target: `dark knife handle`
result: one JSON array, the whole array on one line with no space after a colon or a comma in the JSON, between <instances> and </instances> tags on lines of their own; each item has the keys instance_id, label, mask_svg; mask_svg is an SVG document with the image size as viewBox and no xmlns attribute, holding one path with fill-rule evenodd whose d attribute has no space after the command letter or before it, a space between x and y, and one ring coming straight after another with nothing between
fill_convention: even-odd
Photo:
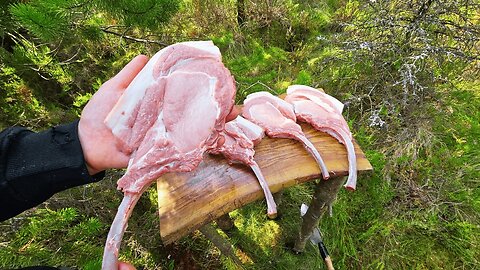
<instances>
[{"instance_id":1,"label":"dark knife handle","mask_svg":"<svg viewBox=\"0 0 480 270\"><path fill-rule=\"evenodd\" d=\"M334 270L333 264L330 257L327 249L322 240L318 244L319 251L326 265L328 270Z\"/></svg>"},{"instance_id":2,"label":"dark knife handle","mask_svg":"<svg viewBox=\"0 0 480 270\"><path fill-rule=\"evenodd\" d=\"M324 241L320 241L318 244L319 251L323 259L324 259L328 256L329 256L328 250L327 249L323 242Z\"/></svg>"}]
</instances>

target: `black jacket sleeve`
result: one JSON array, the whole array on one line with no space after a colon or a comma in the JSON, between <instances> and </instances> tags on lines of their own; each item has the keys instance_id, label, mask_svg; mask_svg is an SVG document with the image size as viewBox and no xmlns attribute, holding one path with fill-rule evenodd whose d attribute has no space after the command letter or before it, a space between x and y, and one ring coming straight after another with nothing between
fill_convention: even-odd
<instances>
[{"instance_id":1,"label":"black jacket sleeve","mask_svg":"<svg viewBox=\"0 0 480 270\"><path fill-rule=\"evenodd\" d=\"M101 180L104 176L104 171L91 177L87 170L78 134L78 120L72 123L55 127L43 132L36 133L21 127L12 127L0 132L0 221L10 218L45 201L57 192L73 187Z\"/></svg>"}]
</instances>

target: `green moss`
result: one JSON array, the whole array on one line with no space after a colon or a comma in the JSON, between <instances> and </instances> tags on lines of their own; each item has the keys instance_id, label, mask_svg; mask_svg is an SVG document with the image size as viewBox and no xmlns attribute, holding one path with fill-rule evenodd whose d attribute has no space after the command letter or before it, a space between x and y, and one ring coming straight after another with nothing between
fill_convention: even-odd
<instances>
[{"instance_id":1,"label":"green moss","mask_svg":"<svg viewBox=\"0 0 480 270\"><path fill-rule=\"evenodd\" d=\"M55 211L44 209L39 209L33 217L29 218L29 222L22 226L9 241L8 247L0 250L0 268L22 267L36 265L67 266L77 266L81 268L84 264L90 267L97 261L101 261L101 257L103 249L103 241L99 241L98 237L104 234L106 227L95 217L88 217L80 215L76 209L72 208L68 208ZM71 254L75 254L74 258Z\"/></svg>"}]
</instances>

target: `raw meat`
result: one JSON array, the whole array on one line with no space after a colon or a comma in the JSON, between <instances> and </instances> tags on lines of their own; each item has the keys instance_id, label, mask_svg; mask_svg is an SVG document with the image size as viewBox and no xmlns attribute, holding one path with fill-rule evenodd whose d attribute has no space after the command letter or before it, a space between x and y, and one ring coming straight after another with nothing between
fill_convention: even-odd
<instances>
[{"instance_id":1,"label":"raw meat","mask_svg":"<svg viewBox=\"0 0 480 270\"><path fill-rule=\"evenodd\" d=\"M105 124L111 129L116 138L121 149L128 154L132 153L138 147L146 132L157 121L158 111L162 106L162 99L158 99L163 96L163 90L164 77L179 69L187 69L187 71L196 71L203 72L203 69L209 69L205 73L209 74L214 69L215 75L224 74L219 76L213 76L218 78L220 86L227 88L233 86L233 81L228 81L230 74L226 68L218 69L219 64L223 66L219 49L210 41L199 41L195 42L185 42L166 47L155 54L127 88L122 96L105 120ZM196 65L190 65L190 61L196 61ZM137 119L138 114L142 116Z\"/></svg>"},{"instance_id":2,"label":"raw meat","mask_svg":"<svg viewBox=\"0 0 480 270\"><path fill-rule=\"evenodd\" d=\"M262 139L265 135L264 130L259 126L244 118L239 115L238 115L236 119L236 123L245 135L246 137L252 141L254 145L257 145Z\"/></svg>"},{"instance_id":3,"label":"raw meat","mask_svg":"<svg viewBox=\"0 0 480 270\"><path fill-rule=\"evenodd\" d=\"M342 115L343 104L333 97L323 92L307 86L297 85L293 85L288 88L285 100L293 105L297 118L302 121L308 122L316 129L329 134L346 146L348 156L349 168L349 175L345 187L354 190L356 186L357 171L356 166L356 159L354 147L352 141L352 135L346 122Z\"/></svg>"},{"instance_id":4,"label":"raw meat","mask_svg":"<svg viewBox=\"0 0 480 270\"><path fill-rule=\"evenodd\" d=\"M272 219L277 216L276 204L268 185L258 165L254 159L254 145L258 143L264 136L264 132L262 128L247 120L240 116L237 116L237 118L225 124L225 131L223 135L225 139L225 141L223 145L209 152L215 154L221 154L225 156L229 162L238 162L251 167L257 178L264 193L267 203L267 216Z\"/></svg>"},{"instance_id":5,"label":"raw meat","mask_svg":"<svg viewBox=\"0 0 480 270\"><path fill-rule=\"evenodd\" d=\"M153 181L163 174L169 172L191 171L197 167L206 151L217 147L225 126L225 119L232 108L236 90L232 76L222 63L220 53L210 40L203 42L189 42L172 45L158 52L147 64L132 82L105 120L106 125L111 129L123 151L132 154L126 173L118 182L118 188L124 192L124 198L120 205L108 235L104 253L102 269L117 269L118 253L122 237L127 225L127 221L138 199Z\"/></svg>"},{"instance_id":6,"label":"raw meat","mask_svg":"<svg viewBox=\"0 0 480 270\"><path fill-rule=\"evenodd\" d=\"M296 122L296 117L292 105L277 97L267 92L259 92L248 95L244 102L244 106L242 115L247 119L258 125L264 129L267 135L273 138L285 138L294 139L302 142L307 151L314 157L320 168L324 179L329 179L329 174L325 164L319 153L313 145L305 136L301 128Z\"/></svg>"},{"instance_id":7,"label":"raw meat","mask_svg":"<svg viewBox=\"0 0 480 270\"><path fill-rule=\"evenodd\" d=\"M118 187L124 191L139 192L144 185L167 171L190 171L198 165L205 150L209 147L209 143L214 143L218 135L216 124L216 120L220 110L220 106L215 100L213 95L216 90L216 79L204 73L194 72L174 72L166 77L165 92L163 99L163 107L154 125L147 131L141 144L133 155L126 173L118 182ZM214 140L210 140L213 135Z\"/></svg>"}]
</instances>

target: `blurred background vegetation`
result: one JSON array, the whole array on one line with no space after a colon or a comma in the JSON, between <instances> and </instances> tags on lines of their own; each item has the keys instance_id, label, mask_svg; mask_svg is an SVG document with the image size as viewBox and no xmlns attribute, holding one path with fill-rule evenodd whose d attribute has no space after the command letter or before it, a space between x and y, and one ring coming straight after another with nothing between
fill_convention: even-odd
<instances>
[{"instance_id":1,"label":"blurred background vegetation","mask_svg":"<svg viewBox=\"0 0 480 270\"><path fill-rule=\"evenodd\" d=\"M211 39L221 49L225 63L236 79L238 104L250 93L265 90L280 95L290 84L304 84L323 89L345 103L345 116L356 139L375 168L373 173L361 175L356 193L341 191L333 210L334 216L324 218L320 225L336 267L340 269L480 269L480 107L479 52L480 12L478 0L412 0L325 0L321 1L267 0L205 0L119 0L1 0L0 8L0 129L12 125L22 125L37 130L76 119L93 93L136 55L142 53L150 56L167 45L182 41ZM102 182L62 192L40 206L0 224L0 269L34 265L66 266L81 269L99 269L106 234L121 197L114 186L122 171L112 171ZM228 233L247 269L318 269L323 267L317 251L310 246L303 255L293 255L286 247L296 234L300 220L298 207L311 199L312 183L287 189L282 207L282 218L274 221L265 219L265 203L257 202L231 213L237 229ZM155 189L145 194L134 212L122 247L121 258L134 263L140 269L236 269L235 265L223 256L199 233L195 233L172 245L164 246L159 239Z\"/></svg>"}]
</instances>

